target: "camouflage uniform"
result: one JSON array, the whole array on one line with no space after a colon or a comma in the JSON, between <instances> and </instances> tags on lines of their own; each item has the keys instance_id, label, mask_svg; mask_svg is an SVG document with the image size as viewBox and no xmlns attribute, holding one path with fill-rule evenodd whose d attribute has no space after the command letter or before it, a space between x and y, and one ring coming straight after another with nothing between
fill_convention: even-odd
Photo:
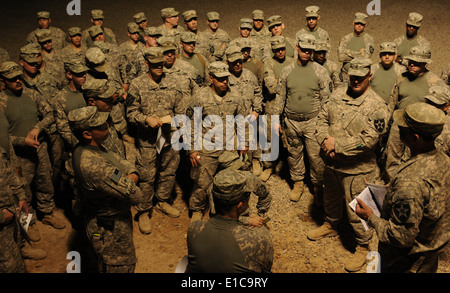
<instances>
[{"instance_id":1,"label":"camouflage uniform","mask_svg":"<svg viewBox=\"0 0 450 293\"><path fill-rule=\"evenodd\" d=\"M149 48L150 47L146 44L144 47L136 51L135 52L132 57L131 61L132 69L132 73L130 76L130 81L139 76L148 73L148 68L145 63L144 52L145 50ZM147 27L144 31L148 37L151 37L158 38L162 36L161 30L159 28L155 27Z\"/></svg>"},{"instance_id":2,"label":"camouflage uniform","mask_svg":"<svg viewBox=\"0 0 450 293\"><path fill-rule=\"evenodd\" d=\"M56 27L50 26L48 28L52 37L52 41L54 49L61 49L67 46L68 45L67 38L65 32L61 29ZM36 34L40 29L41 28L37 28L37 29L31 32L27 37L26 42L27 44L32 43L38 43L37 39ZM43 18L48 19L50 19L50 12L45 11L41 11L37 13L37 19Z\"/></svg>"},{"instance_id":3,"label":"camouflage uniform","mask_svg":"<svg viewBox=\"0 0 450 293\"><path fill-rule=\"evenodd\" d=\"M267 273L271 271L273 260L273 244L269 230L265 227L250 227L239 223L237 219L225 217L221 215L214 215L207 222L203 221L195 221L189 226L187 236L188 258L189 262L186 272L190 273L194 272L207 273L235 273L240 272ZM211 190L216 206L223 205L233 206L248 199L249 193L251 190L245 175L240 171L227 169L219 172L215 177Z\"/></svg>"},{"instance_id":4,"label":"camouflage uniform","mask_svg":"<svg viewBox=\"0 0 450 293\"><path fill-rule=\"evenodd\" d=\"M325 61L321 65L328 71L330 78L332 82L332 91L339 87L343 85L343 77L341 73L340 69L336 62L333 61L325 57ZM316 39L316 49L314 53L322 51L326 54L329 52L329 48L328 44L325 40L321 39ZM320 63L316 61L316 62L320 64Z\"/></svg>"},{"instance_id":5,"label":"camouflage uniform","mask_svg":"<svg viewBox=\"0 0 450 293\"><path fill-rule=\"evenodd\" d=\"M271 33L264 24L260 30L256 30L256 29L253 25L253 28L250 33L250 37L257 40L258 42L263 43L267 41L271 38ZM252 11L252 19L253 21L258 20L260 20L264 22L264 12L261 10L257 9Z\"/></svg>"},{"instance_id":6,"label":"camouflage uniform","mask_svg":"<svg viewBox=\"0 0 450 293\"><path fill-rule=\"evenodd\" d=\"M169 29L164 23L157 27L161 30L162 36L170 37L174 38L176 47L176 50L178 54L181 52L180 43L180 37L181 33L185 32L184 28L178 25L175 27ZM163 20L168 17L172 17L180 15L178 14L180 13L173 8L169 7L170 8L165 8L161 10L161 15Z\"/></svg>"},{"instance_id":7,"label":"camouflage uniform","mask_svg":"<svg viewBox=\"0 0 450 293\"><path fill-rule=\"evenodd\" d=\"M195 37L195 48L194 52L199 54L203 56L207 55L208 44L208 40L203 33L199 32L197 27L197 31L191 31L188 27L188 31L193 33ZM185 24L189 22L193 19L197 19L197 12L194 10L188 10L182 13L182 14Z\"/></svg>"},{"instance_id":8,"label":"camouflage uniform","mask_svg":"<svg viewBox=\"0 0 450 293\"><path fill-rule=\"evenodd\" d=\"M48 29L43 29L36 33L36 35L39 43L42 49L41 51L42 61L43 59L40 69L41 72L46 72L56 78L58 88L61 88L66 79L63 70L63 63L61 59L61 55L59 49L52 48L50 52L48 52L44 49L43 42L49 41L53 43L50 33Z\"/></svg>"},{"instance_id":9,"label":"camouflage uniform","mask_svg":"<svg viewBox=\"0 0 450 293\"><path fill-rule=\"evenodd\" d=\"M108 28L101 26L101 30L104 34L105 42L115 45L118 45L118 41L117 41L115 33L109 28ZM89 28L84 30L82 33L82 37L83 45L85 48L89 48L92 46L93 42L91 31L96 25L94 25ZM104 19L103 11L98 9L93 9L95 10L91 10L91 19L95 20L96 19Z\"/></svg>"},{"instance_id":10,"label":"camouflage uniform","mask_svg":"<svg viewBox=\"0 0 450 293\"><path fill-rule=\"evenodd\" d=\"M206 57L209 62L220 61L225 60L225 52L226 48L231 40L232 40L230 36L227 32L220 28L218 28L216 32L212 32L209 28L201 32L203 38L207 39L207 46ZM207 17L208 21L216 21L214 20L220 21L220 17L219 13L215 12L208 12Z\"/></svg>"},{"instance_id":11,"label":"camouflage uniform","mask_svg":"<svg viewBox=\"0 0 450 293\"><path fill-rule=\"evenodd\" d=\"M389 186L383 205L380 218L372 214L368 219L369 225L373 227L377 233L379 241L378 249L381 254L381 273L402 273L406 272L427 273L436 273L438 265L438 255L441 250L450 240L449 233L450 216L448 191L450 187L449 157L437 149L425 152L419 153L401 165ZM433 106L422 103L417 103L407 107L406 110L400 110L394 114L394 120L403 127L408 128L417 133L435 137L442 129L445 119L445 115Z\"/></svg>"},{"instance_id":12,"label":"camouflage uniform","mask_svg":"<svg viewBox=\"0 0 450 293\"><path fill-rule=\"evenodd\" d=\"M284 32L281 36L285 39L286 49L286 56L293 58L297 58L297 52L296 48L297 42L293 38L286 36L284 36ZM267 58L271 58L273 55L273 51L272 53L270 39L268 39L265 43L261 45L261 60L264 60L263 61ZM270 17L269 17L267 21L269 31L271 31L273 26L282 25L283 25L283 23L280 15L274 15Z\"/></svg>"},{"instance_id":13,"label":"camouflage uniform","mask_svg":"<svg viewBox=\"0 0 450 293\"><path fill-rule=\"evenodd\" d=\"M86 51L86 47L81 43L80 47L76 48L71 42L69 45L60 50L60 54L62 62L64 62L73 58L79 58L84 59L85 57ZM81 28L77 27L72 27L68 29L68 35L71 37L82 34Z\"/></svg>"},{"instance_id":14,"label":"camouflage uniform","mask_svg":"<svg viewBox=\"0 0 450 293\"><path fill-rule=\"evenodd\" d=\"M247 48L251 48L251 57L261 60L263 56L262 55L261 42L256 39L257 38L254 39L250 36L245 38L241 36L230 41L229 46L238 46L242 48L240 49ZM240 29L247 29L251 31L252 29L252 19L248 18L242 18L240 21ZM245 47L244 46L245 43Z\"/></svg>"},{"instance_id":15,"label":"camouflage uniform","mask_svg":"<svg viewBox=\"0 0 450 293\"><path fill-rule=\"evenodd\" d=\"M141 50L145 47L143 43L138 41L136 44L129 40L126 41L120 44L118 48L121 53L125 56L128 63L131 63L133 59L132 59L135 54L136 51ZM132 22L128 24L128 33L133 34L141 32L139 27L136 23Z\"/></svg>"},{"instance_id":16,"label":"camouflage uniform","mask_svg":"<svg viewBox=\"0 0 450 293\"><path fill-rule=\"evenodd\" d=\"M75 172L75 184L78 191L77 204L77 210L85 221L87 236L98 259L99 271L107 273L119 272L126 273L133 273L137 261L133 239L133 230L131 210L131 206L139 203L142 198L142 192L127 175L134 173L138 174L133 165L101 147L89 145L83 143L75 149L73 156L73 164ZM81 131L102 125L107 121L108 113L98 113L95 107L90 106L74 110L68 116L73 131Z\"/></svg>"},{"instance_id":17,"label":"camouflage uniform","mask_svg":"<svg viewBox=\"0 0 450 293\"><path fill-rule=\"evenodd\" d=\"M140 12L133 15L134 22L138 25L139 38L139 42L140 42L145 45L146 43L144 36L145 36L145 28L141 27L140 23L147 22L148 22L148 18L146 16L144 12Z\"/></svg>"},{"instance_id":18,"label":"camouflage uniform","mask_svg":"<svg viewBox=\"0 0 450 293\"><path fill-rule=\"evenodd\" d=\"M326 44L327 51L330 52L331 50L331 44L329 35L327 31L320 27L316 26L312 32L309 28L310 27L305 26L296 32L296 37L306 33L314 36L316 40L323 40ZM306 16L306 18L311 17L319 17L320 8L317 6L309 6L305 8Z\"/></svg>"}]
</instances>

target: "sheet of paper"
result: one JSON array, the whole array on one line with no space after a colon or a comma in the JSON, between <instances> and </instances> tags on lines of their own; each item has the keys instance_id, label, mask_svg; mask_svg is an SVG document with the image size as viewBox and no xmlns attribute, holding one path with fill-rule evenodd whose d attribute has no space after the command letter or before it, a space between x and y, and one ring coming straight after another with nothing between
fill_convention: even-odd
<instances>
[{"instance_id":1,"label":"sheet of paper","mask_svg":"<svg viewBox=\"0 0 450 293\"><path fill-rule=\"evenodd\" d=\"M366 204L372 209L374 214L378 217L381 215L379 207L381 208L384 200L385 195L387 190L385 186L379 185L368 184L366 188L356 197L361 200ZM357 202L355 197L355 199L348 204L355 212ZM369 229L367 222L361 218L361 221L366 231Z\"/></svg>"},{"instance_id":2,"label":"sheet of paper","mask_svg":"<svg viewBox=\"0 0 450 293\"><path fill-rule=\"evenodd\" d=\"M29 212L27 216L24 212L21 212L19 215L19 222L20 224L27 233L28 229L28 228L32 218L32 214L30 213Z\"/></svg>"},{"instance_id":3,"label":"sheet of paper","mask_svg":"<svg viewBox=\"0 0 450 293\"><path fill-rule=\"evenodd\" d=\"M161 127L159 127L157 136L156 145L156 149L158 153L158 155L161 151L163 147L166 140L165 139L163 135L162 136L162 131Z\"/></svg>"}]
</instances>

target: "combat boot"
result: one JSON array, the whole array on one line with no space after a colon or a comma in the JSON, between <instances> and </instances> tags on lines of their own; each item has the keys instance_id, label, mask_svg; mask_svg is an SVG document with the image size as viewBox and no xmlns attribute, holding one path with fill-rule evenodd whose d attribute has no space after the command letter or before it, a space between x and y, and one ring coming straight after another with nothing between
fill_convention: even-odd
<instances>
[{"instance_id":1,"label":"combat boot","mask_svg":"<svg viewBox=\"0 0 450 293\"><path fill-rule=\"evenodd\" d=\"M149 234L151 233L151 229L150 216L149 212L141 212L140 214L139 212L138 219L139 229L142 234Z\"/></svg>"},{"instance_id":2,"label":"combat boot","mask_svg":"<svg viewBox=\"0 0 450 293\"><path fill-rule=\"evenodd\" d=\"M46 213L42 219L42 223L48 225L49 225L56 229L64 229L66 226L61 219L57 218L53 211L52 213L47 214Z\"/></svg>"},{"instance_id":3,"label":"combat boot","mask_svg":"<svg viewBox=\"0 0 450 293\"><path fill-rule=\"evenodd\" d=\"M295 202L299 201L303 193L304 189L304 181L294 182L294 186L290 193L290 200Z\"/></svg>"},{"instance_id":4,"label":"combat boot","mask_svg":"<svg viewBox=\"0 0 450 293\"><path fill-rule=\"evenodd\" d=\"M36 224L33 224L28 227L27 234L30 241L36 242L40 241L41 238L40 233L38 229Z\"/></svg>"},{"instance_id":5,"label":"combat boot","mask_svg":"<svg viewBox=\"0 0 450 293\"><path fill-rule=\"evenodd\" d=\"M254 175L256 176L260 176L262 172L262 169L261 164L259 160L253 159L252 162L252 170Z\"/></svg>"},{"instance_id":6,"label":"combat boot","mask_svg":"<svg viewBox=\"0 0 450 293\"><path fill-rule=\"evenodd\" d=\"M315 241L321 239L325 237L333 237L337 235L338 234L337 230L333 228L331 224L328 222L323 222L325 223L321 226L308 232L306 237L310 240Z\"/></svg>"},{"instance_id":7,"label":"combat boot","mask_svg":"<svg viewBox=\"0 0 450 293\"><path fill-rule=\"evenodd\" d=\"M271 168L267 168L269 169L265 169L260 176L260 179L264 182L265 182L269 179L273 172L273 169Z\"/></svg>"},{"instance_id":8,"label":"combat boot","mask_svg":"<svg viewBox=\"0 0 450 293\"><path fill-rule=\"evenodd\" d=\"M165 202L158 202L156 205L157 208L161 211L167 215L171 217L176 218L180 216L180 213L176 208L172 207L169 203Z\"/></svg>"},{"instance_id":9,"label":"combat boot","mask_svg":"<svg viewBox=\"0 0 450 293\"><path fill-rule=\"evenodd\" d=\"M349 272L356 272L360 270L365 264L367 261L367 254L369 253L369 249L368 245L357 245L355 252L350 259L348 259L345 265L345 269Z\"/></svg>"},{"instance_id":10,"label":"combat boot","mask_svg":"<svg viewBox=\"0 0 450 293\"><path fill-rule=\"evenodd\" d=\"M197 212L193 212L192 215L191 219L191 223L199 220L202 220L203 215L202 212L196 211Z\"/></svg>"},{"instance_id":11,"label":"combat boot","mask_svg":"<svg viewBox=\"0 0 450 293\"><path fill-rule=\"evenodd\" d=\"M21 250L21 256L25 259L40 260L46 258L47 254L44 250L36 248L31 247L27 242Z\"/></svg>"}]
</instances>

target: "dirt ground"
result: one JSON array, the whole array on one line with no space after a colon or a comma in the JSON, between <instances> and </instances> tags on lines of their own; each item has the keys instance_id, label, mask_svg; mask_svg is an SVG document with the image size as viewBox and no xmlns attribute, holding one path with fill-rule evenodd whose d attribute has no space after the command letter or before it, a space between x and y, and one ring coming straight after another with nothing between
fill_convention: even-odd
<instances>
[{"instance_id":1,"label":"dirt ground","mask_svg":"<svg viewBox=\"0 0 450 293\"><path fill-rule=\"evenodd\" d=\"M207 12L215 10L221 13L221 28L227 30L233 38L238 36L238 24L241 17L250 17L253 9L262 9L267 17L277 14L281 15L286 26L286 35L294 37L296 31L304 25L304 7L311 5L321 6L321 18L318 24L330 33L333 51L328 55L331 60L337 61L337 50L339 39L351 31L354 13L360 11L365 12L369 0L328 1L324 0L306 1L291 0L271 1L252 0L240 1L224 0L217 2L202 0L193 1L189 4L185 1L140 1L136 0L120 1L109 1L81 0L82 16L68 16L65 9L70 0L39 1L3 0L0 12L0 26L2 30L0 37L0 46L7 49L13 60L17 60L19 48L24 44L27 34L36 28L35 14L39 10L50 10L52 17L52 24L65 30L72 26L89 27L90 10L96 8L103 9L105 14L105 26L114 30L120 42L126 41L126 25L135 13L144 11L149 19L149 25L155 26L161 24L160 9L166 7L174 7L181 12L190 9L197 10L201 30L206 29L204 18ZM297 204L288 200L289 183L286 172L271 177L267 184L272 194L273 200L269 215L271 219L268 225L273 237L275 256L273 267L273 273L344 273L343 264L353 252L354 246L351 229L343 222L339 236L314 242L307 240L306 233L322 223L321 211L314 208L311 196L304 196ZM433 62L430 69L438 75L448 63L450 23L450 0L433 1L411 0L390 1L381 0L381 15L370 16L366 31L374 37L377 44L386 41L391 41L405 32L405 22L409 12L415 11L424 15L423 23L419 33L427 37L431 42ZM142 235L134 221L134 236L138 260L136 273L173 273L178 263L187 252L186 243L186 231L190 222L186 200L187 195L176 189L175 206L183 212L179 218L170 218L155 210L152 217L153 229L151 235ZM58 208L56 212L67 220L67 227L63 230L55 230L38 222L42 240L32 245L45 250L48 255L46 259L38 261L26 261L27 270L32 273L64 273L69 262L66 256L69 251L78 251L81 255L82 272L92 272L94 267L78 220L72 216L64 195L57 195ZM450 250L447 246L441 255L438 272L450 273ZM376 50L371 60L377 62L378 51ZM366 272L365 268L359 272Z\"/></svg>"}]
</instances>

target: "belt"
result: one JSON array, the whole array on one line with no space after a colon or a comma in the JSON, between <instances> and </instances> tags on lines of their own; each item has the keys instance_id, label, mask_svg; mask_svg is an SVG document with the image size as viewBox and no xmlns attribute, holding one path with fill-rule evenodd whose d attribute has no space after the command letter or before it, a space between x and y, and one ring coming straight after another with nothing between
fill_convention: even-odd
<instances>
[{"instance_id":1,"label":"belt","mask_svg":"<svg viewBox=\"0 0 450 293\"><path fill-rule=\"evenodd\" d=\"M285 117L287 117L289 119L297 121L306 121L311 119L317 116L319 112L318 110L316 111L311 113L304 115L306 114L293 114L285 112Z\"/></svg>"}]
</instances>

